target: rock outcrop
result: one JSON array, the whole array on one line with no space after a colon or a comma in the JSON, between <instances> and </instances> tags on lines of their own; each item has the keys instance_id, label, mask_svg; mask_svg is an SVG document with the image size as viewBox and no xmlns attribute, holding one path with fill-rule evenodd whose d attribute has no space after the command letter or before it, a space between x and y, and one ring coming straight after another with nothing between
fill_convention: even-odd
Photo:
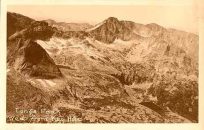
<instances>
[{"instance_id":1,"label":"rock outcrop","mask_svg":"<svg viewBox=\"0 0 204 130\"><path fill-rule=\"evenodd\" d=\"M24 16L20 14L15 13L7 12L7 37L11 36L13 34L18 31L22 31L20 30L27 28L34 20L28 17Z\"/></svg>"},{"instance_id":2,"label":"rock outcrop","mask_svg":"<svg viewBox=\"0 0 204 130\"><path fill-rule=\"evenodd\" d=\"M9 65L14 67L17 70L21 72L26 75L45 78L52 78L61 76L61 72L55 64L51 57L48 54L40 45L34 41L38 39L42 40L46 40L50 38L54 32L52 28L45 22L42 22L36 21L31 23L28 27L19 32L17 32L8 38L8 53L9 53L8 57L8 61Z\"/></svg>"},{"instance_id":3,"label":"rock outcrop","mask_svg":"<svg viewBox=\"0 0 204 130\"><path fill-rule=\"evenodd\" d=\"M117 38L120 38L124 40L130 40L132 37L132 32L125 26L116 18L112 17L110 17L104 21L101 23L100 23L93 28L89 30L88 31L92 37L93 37L97 40L102 41L100 42L111 43Z\"/></svg>"},{"instance_id":4,"label":"rock outcrop","mask_svg":"<svg viewBox=\"0 0 204 130\"><path fill-rule=\"evenodd\" d=\"M24 29L15 33L8 38L8 40L14 40L18 38L27 39L31 39L33 41L40 39L41 40L49 40L49 38L51 38L53 34L56 29L49 26L48 27L48 23L41 21L34 21L28 26L26 26L28 27Z\"/></svg>"},{"instance_id":5,"label":"rock outcrop","mask_svg":"<svg viewBox=\"0 0 204 130\"><path fill-rule=\"evenodd\" d=\"M152 36L162 34L165 29L163 27L153 23L154 24L149 24L145 25L136 23L131 21L123 21L125 20L119 21L117 18L113 17L109 17L109 18L98 24L94 27L87 30L90 34L93 37L97 40L107 43L113 43L115 39L120 39L124 41L130 41L128 40L138 39L136 40L142 39L145 37L150 37Z\"/></svg>"},{"instance_id":6,"label":"rock outcrop","mask_svg":"<svg viewBox=\"0 0 204 130\"><path fill-rule=\"evenodd\" d=\"M56 66L54 62L44 49L39 45L37 43L30 40L24 40L26 41L20 40L19 39L18 43L14 56L15 56L13 65L16 70L18 70L24 74L31 76L39 76L43 78L48 77L46 78L53 77L53 78L56 77L61 76L61 73L57 66Z\"/></svg>"}]
</instances>

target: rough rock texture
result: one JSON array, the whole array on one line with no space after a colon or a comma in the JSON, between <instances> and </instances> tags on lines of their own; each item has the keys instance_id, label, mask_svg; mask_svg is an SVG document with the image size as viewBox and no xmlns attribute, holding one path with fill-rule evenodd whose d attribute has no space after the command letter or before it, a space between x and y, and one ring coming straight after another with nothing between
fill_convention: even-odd
<instances>
[{"instance_id":1,"label":"rough rock texture","mask_svg":"<svg viewBox=\"0 0 204 130\"><path fill-rule=\"evenodd\" d=\"M97 40L107 43L113 43L115 39L120 39L126 41L134 39L143 39L144 37L148 37L160 34L166 29L156 24L148 24L146 25L135 23L131 21L120 21L116 18L114 17L110 17L104 21L103 22L98 24L94 27L87 30L87 31L91 33L89 34Z\"/></svg>"},{"instance_id":2,"label":"rough rock texture","mask_svg":"<svg viewBox=\"0 0 204 130\"><path fill-rule=\"evenodd\" d=\"M24 16L20 14L15 13L7 12L7 37L11 36L13 34L18 31L22 31L20 30L27 28L34 20L28 17Z\"/></svg>"},{"instance_id":3,"label":"rough rock texture","mask_svg":"<svg viewBox=\"0 0 204 130\"><path fill-rule=\"evenodd\" d=\"M61 76L61 72L60 71L52 59L42 47L35 42L28 40L24 41L20 39L18 42L17 46L13 55L13 57L9 57L12 59L9 59L11 64L12 65L13 65L15 69L23 73L24 74L31 76L39 77L39 76L43 78L48 77L56 77Z\"/></svg>"},{"instance_id":4,"label":"rough rock texture","mask_svg":"<svg viewBox=\"0 0 204 130\"><path fill-rule=\"evenodd\" d=\"M56 29L49 26L48 27L48 23L40 21L34 21L28 26L26 26L28 27L24 29L15 33L8 38L8 40L15 40L16 38L29 39L33 40L33 41L38 39L43 40L47 40L52 37L53 34L55 30Z\"/></svg>"},{"instance_id":5,"label":"rough rock texture","mask_svg":"<svg viewBox=\"0 0 204 130\"><path fill-rule=\"evenodd\" d=\"M9 66L12 66L17 70L21 72L26 75L31 76L48 78L52 78L61 76L61 72L60 71L52 59L42 47L34 41L38 39L42 40L46 40L50 38L53 34L54 33L53 28L49 26L46 22L34 21L26 28L19 32L17 32L12 35L8 38L8 56L7 61L8 59Z\"/></svg>"},{"instance_id":6,"label":"rough rock texture","mask_svg":"<svg viewBox=\"0 0 204 130\"><path fill-rule=\"evenodd\" d=\"M91 36L95 38L97 40L107 43L112 43L116 38L120 38L124 40L130 40L133 36L131 35L133 35L131 31L125 26L116 18L112 17L111 17L107 19L98 25L95 26L98 26L93 29L89 30Z\"/></svg>"},{"instance_id":7,"label":"rough rock texture","mask_svg":"<svg viewBox=\"0 0 204 130\"><path fill-rule=\"evenodd\" d=\"M157 104L163 107L167 107L173 111L178 113L183 116L189 119L194 122L198 121L198 86L197 79L189 78L190 79L186 78L172 77L168 75L164 76L156 82L155 80L149 89L148 88L148 93L153 95L158 98Z\"/></svg>"},{"instance_id":8,"label":"rough rock texture","mask_svg":"<svg viewBox=\"0 0 204 130\"><path fill-rule=\"evenodd\" d=\"M46 108L46 107L49 108L51 107L51 98L48 96L49 95L38 88L37 88L33 86L28 82L26 81L24 76L12 69L7 73L7 112L11 114L12 114L13 111L17 111L14 109L19 108L32 109L36 109L40 108L41 105Z\"/></svg>"},{"instance_id":9,"label":"rough rock texture","mask_svg":"<svg viewBox=\"0 0 204 130\"><path fill-rule=\"evenodd\" d=\"M55 36L61 38L67 39L71 38L75 38L84 39L90 35L86 32L84 31L65 31L67 32L60 31L56 31L54 35Z\"/></svg>"},{"instance_id":10,"label":"rough rock texture","mask_svg":"<svg viewBox=\"0 0 204 130\"><path fill-rule=\"evenodd\" d=\"M43 21L47 22L50 26L55 27L59 30L64 32L71 31L83 31L87 29L92 27L93 26L87 23L69 23L61 22L57 22L51 19L47 19L49 20L45 20Z\"/></svg>"}]
</instances>

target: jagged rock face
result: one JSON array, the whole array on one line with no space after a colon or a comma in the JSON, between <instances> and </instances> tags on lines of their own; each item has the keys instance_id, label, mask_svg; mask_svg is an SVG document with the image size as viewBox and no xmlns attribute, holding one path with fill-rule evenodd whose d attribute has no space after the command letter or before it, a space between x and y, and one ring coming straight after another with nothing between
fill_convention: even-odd
<instances>
[{"instance_id":1,"label":"jagged rock face","mask_svg":"<svg viewBox=\"0 0 204 130\"><path fill-rule=\"evenodd\" d=\"M33 40L33 41L38 39L41 40L47 40L52 37L52 36L54 33L56 29L57 28L53 28L49 26L48 25L46 22L39 21L35 21L33 22L26 28L20 31L15 33L8 38L8 40L15 40L17 38L29 39Z\"/></svg>"},{"instance_id":2,"label":"jagged rock face","mask_svg":"<svg viewBox=\"0 0 204 130\"><path fill-rule=\"evenodd\" d=\"M57 66L56 66L54 62L44 49L39 45L37 43L30 40L25 40L20 39L18 42L18 44L15 51L13 55L15 57L10 57L9 61L11 66L13 64L14 68L19 71L26 75L45 78L52 78L61 76L61 73ZM13 59L13 62L12 61Z\"/></svg>"},{"instance_id":3,"label":"jagged rock face","mask_svg":"<svg viewBox=\"0 0 204 130\"><path fill-rule=\"evenodd\" d=\"M109 18L103 22L104 23L95 29L90 31L90 35L94 37L97 40L107 43L112 43L115 39L120 37L125 40L126 40L126 36L130 34L130 33L129 29L122 25L120 21L117 18L111 17ZM129 39L128 37L127 39Z\"/></svg>"},{"instance_id":4,"label":"jagged rock face","mask_svg":"<svg viewBox=\"0 0 204 130\"><path fill-rule=\"evenodd\" d=\"M55 28L53 28L50 26L48 26L48 23L40 21L36 21L32 23L31 22L31 26L29 26L27 32L25 34L27 38L32 38L34 40L40 39L43 40L47 40L52 37L52 36L54 32Z\"/></svg>"},{"instance_id":5,"label":"jagged rock face","mask_svg":"<svg viewBox=\"0 0 204 130\"><path fill-rule=\"evenodd\" d=\"M156 36L164 32L165 30L166 29L154 23L145 25L132 22L133 21L120 21L116 18L112 17L110 17L103 22L97 25L91 29L89 29L90 35L96 38L96 40L98 40L106 43L110 43L114 42L115 39L120 39L126 41L127 41L134 39L138 39L136 40L142 39L145 37L147 37Z\"/></svg>"},{"instance_id":6,"label":"jagged rock face","mask_svg":"<svg viewBox=\"0 0 204 130\"><path fill-rule=\"evenodd\" d=\"M34 41L38 39L42 40L46 40L50 38L53 34L54 32L52 27L48 26L49 25L45 22L34 21L28 27L21 31L16 33L9 37L8 42L8 53L10 53L8 56L9 65L14 67L17 70L21 72L26 75L38 77L48 78L52 78L61 76L61 72L60 71L57 67L52 59L42 47Z\"/></svg>"},{"instance_id":7,"label":"jagged rock face","mask_svg":"<svg viewBox=\"0 0 204 130\"><path fill-rule=\"evenodd\" d=\"M191 78L187 79L183 78L177 78L167 75L165 76L164 76L158 80L155 80L151 86L148 90L148 94L149 93L157 97L157 104L164 107L169 107L172 111L176 112L185 117L195 122L198 121L198 83L196 80L196 79Z\"/></svg>"},{"instance_id":8,"label":"jagged rock face","mask_svg":"<svg viewBox=\"0 0 204 130\"><path fill-rule=\"evenodd\" d=\"M149 65L147 64L148 65L137 64L133 64L126 62L128 63L125 63L118 68L120 72L121 73L111 74L115 77L120 80L120 82L124 85L132 85L133 83L137 83L150 82L153 80L153 75L155 74L155 70L154 66Z\"/></svg>"}]
</instances>

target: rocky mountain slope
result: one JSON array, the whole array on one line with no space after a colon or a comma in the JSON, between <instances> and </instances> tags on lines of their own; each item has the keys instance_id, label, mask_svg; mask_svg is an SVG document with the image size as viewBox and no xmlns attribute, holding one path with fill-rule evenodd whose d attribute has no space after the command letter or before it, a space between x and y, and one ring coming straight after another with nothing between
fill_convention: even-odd
<instances>
[{"instance_id":1,"label":"rocky mountain slope","mask_svg":"<svg viewBox=\"0 0 204 130\"><path fill-rule=\"evenodd\" d=\"M92 27L93 26L87 23L69 23L61 22L57 22L51 19L46 19L48 20L43 20L49 24L49 26L55 27L59 30L64 31L83 31L87 29Z\"/></svg>"},{"instance_id":2,"label":"rocky mountain slope","mask_svg":"<svg viewBox=\"0 0 204 130\"><path fill-rule=\"evenodd\" d=\"M46 40L48 38L53 35L52 28L47 25L46 23L40 22L33 22L31 25L19 32L17 32L8 38L9 39L8 46L8 65L13 67L20 72L30 76L52 77L60 76L61 74L60 70L59 70L52 59L43 48L34 41L36 39Z\"/></svg>"},{"instance_id":3,"label":"rocky mountain slope","mask_svg":"<svg viewBox=\"0 0 204 130\"><path fill-rule=\"evenodd\" d=\"M194 34L171 29L167 29L156 24L149 24L145 25L136 23L129 21L119 21L117 18L111 17L91 28L79 31L74 30L64 31L49 26L53 21L48 24L41 22L34 22L19 32L14 34L8 38L8 52L7 56L8 72L7 85L8 89L7 94L17 93L23 89L20 85L25 86L30 86L27 88L42 94L38 101L43 103L39 106L36 101L35 109L46 108L60 112L52 116L58 117L61 116L65 119L71 115L80 118L80 122L98 122L103 123L130 122L134 123L145 122L197 122L198 98L198 36ZM16 107L17 102L12 102L13 98L7 96L7 105L12 104L12 108ZM14 109L6 109L10 115L14 114ZM35 121L28 119L21 122L42 122L44 121ZM33 97L31 94L24 102L29 102ZM14 95L17 98L25 98L26 94L21 97ZM23 78L17 80L16 74ZM62 120L61 123L68 123L67 120ZM7 121L12 123L8 116ZM57 122L56 120L44 122ZM35 115L38 116L46 116L44 115ZM186 100L190 102L183 102ZM15 115L20 117L21 115Z\"/></svg>"},{"instance_id":4,"label":"rocky mountain slope","mask_svg":"<svg viewBox=\"0 0 204 130\"><path fill-rule=\"evenodd\" d=\"M34 21L34 20L28 17L15 13L8 12L7 15L7 37L11 36L12 34L25 28L30 25L30 23Z\"/></svg>"}]
</instances>

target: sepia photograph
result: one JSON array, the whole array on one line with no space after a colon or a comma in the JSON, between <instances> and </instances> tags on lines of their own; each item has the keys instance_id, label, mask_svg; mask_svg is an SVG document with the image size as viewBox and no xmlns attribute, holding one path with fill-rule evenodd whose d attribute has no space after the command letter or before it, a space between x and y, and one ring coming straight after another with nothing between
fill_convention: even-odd
<instances>
[{"instance_id":1,"label":"sepia photograph","mask_svg":"<svg viewBox=\"0 0 204 130\"><path fill-rule=\"evenodd\" d=\"M7 5L6 17L7 21L6 44L7 51L6 66L6 123L88 123L199 123L199 99L198 95L199 91L198 87L199 69L199 33L195 7L186 5L180 6L154 5L39 5Z\"/></svg>"}]
</instances>

